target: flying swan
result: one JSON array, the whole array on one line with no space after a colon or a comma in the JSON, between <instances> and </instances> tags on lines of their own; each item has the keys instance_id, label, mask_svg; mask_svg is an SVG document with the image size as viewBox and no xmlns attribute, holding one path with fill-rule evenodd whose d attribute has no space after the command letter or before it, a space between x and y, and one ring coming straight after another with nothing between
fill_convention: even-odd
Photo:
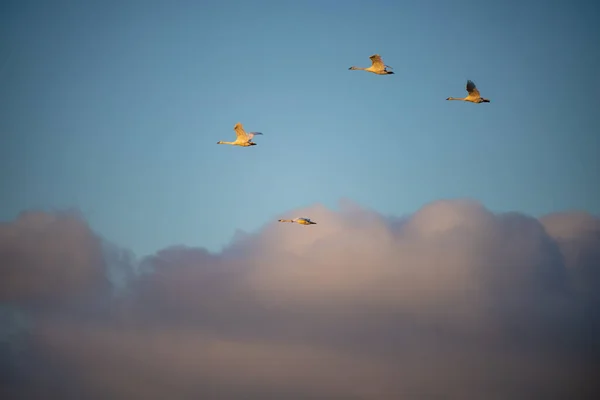
<instances>
[{"instance_id":1,"label":"flying swan","mask_svg":"<svg viewBox=\"0 0 600 400\"><path fill-rule=\"evenodd\" d=\"M394 74L394 72L386 70L388 69L386 68L393 69L392 67L385 65L380 55L376 54L369 57L372 61L372 65L367 68L358 67L354 66L350 67L349 70L362 70L376 74L383 75Z\"/></svg>"},{"instance_id":2,"label":"flying swan","mask_svg":"<svg viewBox=\"0 0 600 400\"><path fill-rule=\"evenodd\" d=\"M300 217L289 220L290 219L279 219L278 222L282 222L297 223L303 225L308 225L315 224L317 223L312 221L308 218Z\"/></svg>"},{"instance_id":3,"label":"flying swan","mask_svg":"<svg viewBox=\"0 0 600 400\"><path fill-rule=\"evenodd\" d=\"M479 92L475 84L471 80L467 80L466 89L468 93L468 97L462 98L449 97L445 100L458 100L476 103L490 102L490 100L481 97Z\"/></svg>"},{"instance_id":4,"label":"flying swan","mask_svg":"<svg viewBox=\"0 0 600 400\"><path fill-rule=\"evenodd\" d=\"M252 138L256 135L262 135L262 132L253 132L247 133L243 128L242 124L238 122L235 124L234 129L237 137L235 141L232 142L222 141L217 142L217 144L226 144L245 147L257 145L256 143L252 142Z\"/></svg>"}]
</instances>

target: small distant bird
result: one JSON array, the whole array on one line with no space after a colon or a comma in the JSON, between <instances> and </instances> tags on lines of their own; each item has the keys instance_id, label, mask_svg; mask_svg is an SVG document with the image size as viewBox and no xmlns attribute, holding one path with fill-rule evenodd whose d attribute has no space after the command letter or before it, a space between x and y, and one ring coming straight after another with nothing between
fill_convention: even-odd
<instances>
[{"instance_id":1,"label":"small distant bird","mask_svg":"<svg viewBox=\"0 0 600 400\"><path fill-rule=\"evenodd\" d=\"M387 71L387 68L392 69L393 68L384 64L382 59L380 55L376 54L369 57L372 61L372 65L367 68L358 67L354 66L350 67L349 70L362 70L381 75L395 74L391 71Z\"/></svg>"},{"instance_id":2,"label":"small distant bird","mask_svg":"<svg viewBox=\"0 0 600 400\"><path fill-rule=\"evenodd\" d=\"M479 92L474 83L470 80L468 80L466 85L466 89L468 93L468 97L462 98L449 97L445 100L458 100L471 102L476 103L490 102L490 100L481 97Z\"/></svg>"},{"instance_id":3,"label":"small distant bird","mask_svg":"<svg viewBox=\"0 0 600 400\"><path fill-rule=\"evenodd\" d=\"M297 223L303 225L307 225L316 224L316 222L311 221L309 218L299 217L291 220L287 219L279 219L278 222L284 222Z\"/></svg>"},{"instance_id":4,"label":"small distant bird","mask_svg":"<svg viewBox=\"0 0 600 400\"><path fill-rule=\"evenodd\" d=\"M252 142L252 138L256 135L262 135L262 132L251 132L249 133L245 132L241 123L236 123L234 127L234 132L235 130L237 136L236 140L232 142L222 141L217 142L217 144L226 144L245 147L257 145L256 143Z\"/></svg>"}]
</instances>

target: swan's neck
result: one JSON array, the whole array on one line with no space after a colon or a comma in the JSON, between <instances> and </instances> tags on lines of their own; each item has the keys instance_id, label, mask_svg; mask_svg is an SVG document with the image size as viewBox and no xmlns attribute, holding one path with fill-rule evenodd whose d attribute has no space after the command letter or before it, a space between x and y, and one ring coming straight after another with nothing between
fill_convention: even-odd
<instances>
[{"instance_id":1,"label":"swan's neck","mask_svg":"<svg viewBox=\"0 0 600 400\"><path fill-rule=\"evenodd\" d=\"M454 100L465 101L465 98L460 98L450 97L446 99L449 100Z\"/></svg>"},{"instance_id":2,"label":"swan's neck","mask_svg":"<svg viewBox=\"0 0 600 400\"><path fill-rule=\"evenodd\" d=\"M236 143L232 142L224 141L220 141L216 143L219 144L227 144L232 145Z\"/></svg>"},{"instance_id":3,"label":"swan's neck","mask_svg":"<svg viewBox=\"0 0 600 400\"><path fill-rule=\"evenodd\" d=\"M349 68L351 69L349 70L367 70L367 68L365 68L353 66Z\"/></svg>"}]
</instances>

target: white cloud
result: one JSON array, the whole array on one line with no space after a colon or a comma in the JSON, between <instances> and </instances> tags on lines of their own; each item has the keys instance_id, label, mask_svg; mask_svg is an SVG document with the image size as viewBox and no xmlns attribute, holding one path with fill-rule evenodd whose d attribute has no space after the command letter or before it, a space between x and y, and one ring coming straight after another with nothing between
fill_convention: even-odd
<instances>
[{"instance_id":1,"label":"white cloud","mask_svg":"<svg viewBox=\"0 0 600 400\"><path fill-rule=\"evenodd\" d=\"M32 313L37 322L31 344L32 354L44 353L55 369L69 372L74 392L86 398L237 398L354 398L358 399L425 398L481 398L584 397L596 389L591 378L599 362L589 355L599 339L590 335L600 319L592 306L597 304L600 237L598 217L571 212L537 219L515 213L493 214L476 202L450 199L429 204L405 220L392 220L345 199L337 213L319 205L291 212L313 218L319 225L302 226L272 222L255 234L241 235L219 255L187 247L171 247L145 259L143 264L152 267L132 283L127 294L112 303L111 313L95 311L84 318L79 314L58 320L51 313ZM66 240L61 255L78 260L92 260L95 247ZM36 262L39 267L23 272L32 282L51 279L40 272L44 264L57 265L50 251ZM24 245L13 237L3 236L0 249L28 260ZM66 270L74 276L90 276L88 263ZM68 230L57 230L47 237L71 237ZM12 258L12 265L20 265L20 258ZM96 286L86 279L84 287Z\"/></svg>"}]
</instances>

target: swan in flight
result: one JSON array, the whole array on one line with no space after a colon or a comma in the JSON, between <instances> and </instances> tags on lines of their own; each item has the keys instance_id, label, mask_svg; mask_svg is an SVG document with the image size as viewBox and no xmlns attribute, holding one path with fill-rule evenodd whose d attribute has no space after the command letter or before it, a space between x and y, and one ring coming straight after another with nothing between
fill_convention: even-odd
<instances>
[{"instance_id":1,"label":"swan in flight","mask_svg":"<svg viewBox=\"0 0 600 400\"><path fill-rule=\"evenodd\" d=\"M351 70L362 70L380 75L394 74L394 72L386 70L388 69L386 68L393 69L392 67L385 65L380 55L376 54L369 57L372 61L372 65L367 68L357 67L353 66L348 69Z\"/></svg>"},{"instance_id":2,"label":"swan in flight","mask_svg":"<svg viewBox=\"0 0 600 400\"><path fill-rule=\"evenodd\" d=\"M309 218L299 217L291 220L287 219L279 219L278 222L284 222L297 223L303 225L307 225L316 224L316 222L311 221Z\"/></svg>"},{"instance_id":3,"label":"swan in flight","mask_svg":"<svg viewBox=\"0 0 600 400\"><path fill-rule=\"evenodd\" d=\"M490 102L490 100L481 97L479 92L475 84L471 80L467 80L466 89L468 93L468 97L462 98L449 97L445 100L458 100L476 103Z\"/></svg>"},{"instance_id":4,"label":"swan in flight","mask_svg":"<svg viewBox=\"0 0 600 400\"><path fill-rule=\"evenodd\" d=\"M236 140L232 142L222 141L217 142L217 144L226 144L245 147L257 145L256 143L252 142L252 138L256 135L262 135L262 132L253 132L247 133L243 128L242 124L238 122L234 125L234 130L236 133Z\"/></svg>"}]
</instances>

